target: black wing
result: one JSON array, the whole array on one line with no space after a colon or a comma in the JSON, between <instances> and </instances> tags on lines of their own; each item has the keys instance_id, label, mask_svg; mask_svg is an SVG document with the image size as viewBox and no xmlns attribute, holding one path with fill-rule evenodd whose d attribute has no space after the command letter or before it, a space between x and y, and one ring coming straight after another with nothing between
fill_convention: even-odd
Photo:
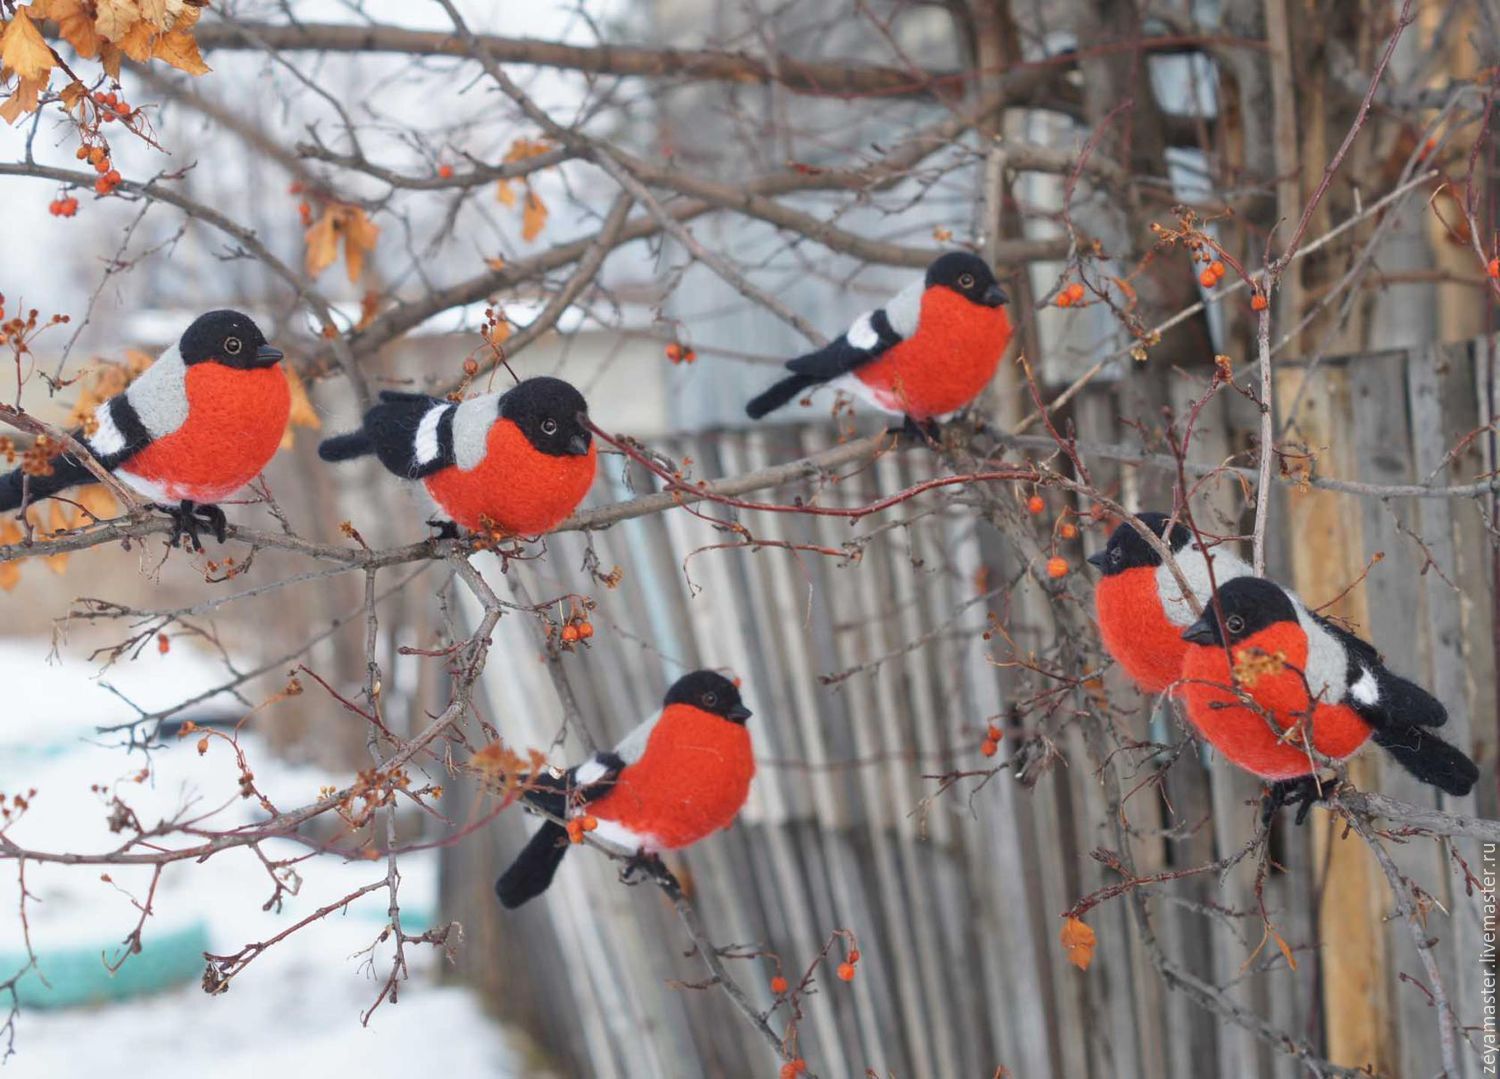
<instances>
[{"instance_id":1,"label":"black wing","mask_svg":"<svg viewBox=\"0 0 1500 1079\"><path fill-rule=\"evenodd\" d=\"M1376 729L1391 725L1402 727L1410 726L1435 727L1445 725L1448 717L1444 705L1421 687L1386 668L1378 651L1370 644L1331 620L1315 615L1315 619L1344 645L1348 658L1347 685L1352 688L1347 703ZM1368 690L1362 694L1354 693L1354 687L1369 686L1373 681L1374 701L1368 700Z\"/></svg>"},{"instance_id":2,"label":"black wing","mask_svg":"<svg viewBox=\"0 0 1500 1079\"><path fill-rule=\"evenodd\" d=\"M23 492L32 503L72 487L95 482L95 476L75 454L65 452L52 459L50 474L27 476L19 469L0 476L0 512L20 508ZM80 430L72 432L73 437L88 446L100 463L111 472L150 444L152 438L126 395L122 393L100 405L97 415L101 424L111 425L115 437L108 450L96 445Z\"/></svg>"},{"instance_id":3,"label":"black wing","mask_svg":"<svg viewBox=\"0 0 1500 1079\"><path fill-rule=\"evenodd\" d=\"M377 404L365 414L363 432L379 460L394 474L414 479L425 477L455 463L452 428L456 405L424 394L383 391ZM435 436L435 444L418 445L424 419L437 407L445 408L429 437Z\"/></svg>"},{"instance_id":4,"label":"black wing","mask_svg":"<svg viewBox=\"0 0 1500 1079\"><path fill-rule=\"evenodd\" d=\"M877 358L903 339L892 327L884 310L880 309L860 318L850 330L819 350L793 359L786 364L787 369L795 374L828 381L853 371Z\"/></svg>"}]
</instances>

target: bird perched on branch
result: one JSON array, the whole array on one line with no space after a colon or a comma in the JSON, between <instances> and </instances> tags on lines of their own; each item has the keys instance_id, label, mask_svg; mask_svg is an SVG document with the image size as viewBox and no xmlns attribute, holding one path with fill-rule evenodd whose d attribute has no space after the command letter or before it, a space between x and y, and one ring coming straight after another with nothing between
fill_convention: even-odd
<instances>
[{"instance_id":1,"label":"bird perched on branch","mask_svg":"<svg viewBox=\"0 0 1500 1079\"><path fill-rule=\"evenodd\" d=\"M545 773L530 777L524 799L548 817L495 885L502 905L515 909L547 889L575 834L580 838L586 826L597 841L628 856L653 857L659 852L688 846L729 825L747 799L755 765L746 724L751 715L733 682L713 671L700 670L681 677L667 692L662 711L636 728L610 752L598 753L560 775Z\"/></svg>"},{"instance_id":2,"label":"bird perched on branch","mask_svg":"<svg viewBox=\"0 0 1500 1079\"><path fill-rule=\"evenodd\" d=\"M217 504L251 481L272 458L285 432L291 405L290 385L278 365L283 353L271 346L253 320L239 311L217 309L195 318L182 337L121 393L97 406L92 432L77 436L103 467L172 516L176 527L169 541L174 547L182 537L200 551L199 530L205 527L222 543L227 519ZM73 454L65 453L52 460L49 475L29 475L20 469L0 477L0 511L95 481L95 475Z\"/></svg>"},{"instance_id":3,"label":"bird perched on branch","mask_svg":"<svg viewBox=\"0 0 1500 1079\"><path fill-rule=\"evenodd\" d=\"M1128 521L1120 523L1103 550L1088 559L1102 574L1095 591L1096 618L1105 648L1143 692L1161 693L1178 680L1188 645L1181 632L1195 621L1211 595L1214 585L1252 574L1251 566L1222 545L1206 553L1195 543L1192 531L1179 520L1167 532L1168 516L1154 511L1138 514L1135 519L1164 541L1186 582L1197 607L1185 598L1181 585L1159 554Z\"/></svg>"},{"instance_id":4,"label":"bird perched on branch","mask_svg":"<svg viewBox=\"0 0 1500 1079\"><path fill-rule=\"evenodd\" d=\"M1263 822L1282 804L1299 802L1298 824L1322 791L1315 775L1323 764L1312 753L1337 761L1349 757L1371 737L1413 776L1454 796L1467 795L1479 776L1476 766L1464 753L1431 732L1447 720L1445 707L1420 687L1386 669L1373 646L1334 623L1311 613L1301 601L1277 584L1264 578L1241 577L1220 585L1216 599L1182 635L1188 643L1179 693L1191 722L1206 739L1237 765L1274 783L1262 803Z\"/></svg>"},{"instance_id":5,"label":"bird perched on branch","mask_svg":"<svg viewBox=\"0 0 1500 1079\"><path fill-rule=\"evenodd\" d=\"M749 402L745 411L756 420L792 401L802 393L825 385L848 393L888 413L905 416L911 426L925 426L968 405L988 385L1013 332L1005 306L1008 298L985 261L973 254L955 252L942 255L929 266L923 280L911 283L884 306L859 316L845 333L819 350L789 361L786 366L792 373Z\"/></svg>"},{"instance_id":6,"label":"bird perched on branch","mask_svg":"<svg viewBox=\"0 0 1500 1079\"><path fill-rule=\"evenodd\" d=\"M386 391L364 417L361 430L324 440L318 448L322 460L336 462L373 454L397 477L422 481L433 498L457 524L474 531L494 529L511 535L536 535L547 531L566 518L586 495L594 479L597 459L583 396L569 383L552 377L536 377L522 381L503 394L487 394L458 403L421 394Z\"/></svg>"}]
</instances>

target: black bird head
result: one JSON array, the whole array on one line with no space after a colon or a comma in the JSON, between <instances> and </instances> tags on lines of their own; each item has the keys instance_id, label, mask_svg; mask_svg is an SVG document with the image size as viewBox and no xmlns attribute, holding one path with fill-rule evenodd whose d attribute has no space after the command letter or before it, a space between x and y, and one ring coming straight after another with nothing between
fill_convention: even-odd
<instances>
[{"instance_id":1,"label":"black bird head","mask_svg":"<svg viewBox=\"0 0 1500 1079\"><path fill-rule=\"evenodd\" d=\"M209 362L240 369L254 369L272 366L283 358L283 353L269 345L263 333L250 317L238 311L225 309L212 311L198 317L183 334L178 343L179 352L185 365Z\"/></svg>"},{"instance_id":2,"label":"black bird head","mask_svg":"<svg viewBox=\"0 0 1500 1079\"><path fill-rule=\"evenodd\" d=\"M665 698L665 705L684 704L692 706L735 723L743 724L753 714L743 705L738 688L724 676L709 670L699 670L683 676L672 685Z\"/></svg>"},{"instance_id":3,"label":"black bird head","mask_svg":"<svg viewBox=\"0 0 1500 1079\"><path fill-rule=\"evenodd\" d=\"M1108 577L1136 568L1161 566L1161 557L1130 524L1122 522L1112 534L1104 550L1089 557L1088 561ZM1192 537L1190 530L1180 522L1174 525L1166 542L1175 555L1191 543ZM1145 512L1136 515L1136 519L1158 535L1162 537L1169 516L1156 512Z\"/></svg>"},{"instance_id":4,"label":"black bird head","mask_svg":"<svg viewBox=\"0 0 1500 1079\"><path fill-rule=\"evenodd\" d=\"M1296 609L1284 590L1272 581L1263 578L1239 577L1223 583L1217 591L1218 607L1222 614L1222 626L1212 603L1206 606L1203 615L1181 635L1184 639L1196 644L1223 647L1225 643L1234 644L1280 622L1297 622Z\"/></svg>"},{"instance_id":5,"label":"black bird head","mask_svg":"<svg viewBox=\"0 0 1500 1079\"><path fill-rule=\"evenodd\" d=\"M964 252L949 252L931 263L926 272L925 287L943 286L963 296L973 303L987 307L999 307L1007 302L1008 296L997 282L989 265L978 256Z\"/></svg>"},{"instance_id":6,"label":"black bird head","mask_svg":"<svg viewBox=\"0 0 1500 1079\"><path fill-rule=\"evenodd\" d=\"M502 395L499 404L499 416L515 423L537 451L553 456L582 456L589 452L593 435L584 422L587 416L587 403L579 391L567 382L556 378L543 376L524 380Z\"/></svg>"}]
</instances>

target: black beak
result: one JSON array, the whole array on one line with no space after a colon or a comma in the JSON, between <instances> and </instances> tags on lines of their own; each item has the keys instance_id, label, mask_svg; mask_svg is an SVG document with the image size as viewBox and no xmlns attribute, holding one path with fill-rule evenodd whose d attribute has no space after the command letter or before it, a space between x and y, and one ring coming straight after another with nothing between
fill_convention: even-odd
<instances>
[{"instance_id":1,"label":"black beak","mask_svg":"<svg viewBox=\"0 0 1500 1079\"><path fill-rule=\"evenodd\" d=\"M1008 294L997 284L993 284L983 293L982 304L989 307L998 307L1008 302Z\"/></svg>"},{"instance_id":2,"label":"black beak","mask_svg":"<svg viewBox=\"0 0 1500 1079\"><path fill-rule=\"evenodd\" d=\"M267 344L263 344L257 349L256 358L257 364L263 366L269 366L281 361L284 356L283 352Z\"/></svg>"},{"instance_id":3,"label":"black beak","mask_svg":"<svg viewBox=\"0 0 1500 1079\"><path fill-rule=\"evenodd\" d=\"M742 704L735 704L727 713L727 718L736 722L743 723L752 717L753 713L746 707Z\"/></svg>"},{"instance_id":4,"label":"black beak","mask_svg":"<svg viewBox=\"0 0 1500 1079\"><path fill-rule=\"evenodd\" d=\"M1218 638L1211 620L1213 616L1211 612L1207 612L1182 633L1182 639L1195 644L1212 646L1218 643Z\"/></svg>"},{"instance_id":5,"label":"black beak","mask_svg":"<svg viewBox=\"0 0 1500 1079\"><path fill-rule=\"evenodd\" d=\"M587 455L592 440L588 434L576 434L570 438L567 449L569 454L580 456Z\"/></svg>"},{"instance_id":6,"label":"black beak","mask_svg":"<svg viewBox=\"0 0 1500 1079\"><path fill-rule=\"evenodd\" d=\"M1096 568L1102 571L1105 567L1107 559L1107 551L1101 551L1087 557L1087 561Z\"/></svg>"}]
</instances>

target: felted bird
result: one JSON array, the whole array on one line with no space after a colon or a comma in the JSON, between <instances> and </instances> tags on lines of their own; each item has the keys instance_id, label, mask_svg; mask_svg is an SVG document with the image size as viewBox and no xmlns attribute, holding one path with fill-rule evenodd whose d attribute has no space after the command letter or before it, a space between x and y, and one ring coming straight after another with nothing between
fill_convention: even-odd
<instances>
[{"instance_id":1,"label":"felted bird","mask_svg":"<svg viewBox=\"0 0 1500 1079\"><path fill-rule=\"evenodd\" d=\"M573 821L591 817L593 838L627 856L652 858L660 851L684 848L728 826L746 801L755 768L747 721L751 716L733 682L713 671L699 670L679 678L669 689L661 712L638 726L610 752L598 753L562 774L543 773L529 778L525 800L550 815L495 884L502 905L515 908L546 890L571 843L567 828L550 817Z\"/></svg>"},{"instance_id":2,"label":"felted bird","mask_svg":"<svg viewBox=\"0 0 1500 1079\"><path fill-rule=\"evenodd\" d=\"M787 404L803 392L826 385L847 392L885 412L906 417L911 425L921 427L967 406L990 383L1013 331L1005 306L1008 298L981 257L956 251L940 257L929 266L923 279L902 290L883 307L860 315L843 335L819 350L787 362L790 374L748 403L746 413L755 420Z\"/></svg>"},{"instance_id":3,"label":"felted bird","mask_svg":"<svg viewBox=\"0 0 1500 1079\"><path fill-rule=\"evenodd\" d=\"M169 543L174 546L183 538L200 551L199 529L206 527L222 543L228 522L217 504L250 482L268 463L281 442L289 416L291 397L287 378L278 365L284 354L271 346L250 316L234 310L215 310L195 318L179 340L123 391L96 408L92 433L75 435L103 466L173 517L175 527ZM53 460L49 475L26 475L19 469L0 477L0 512L18 508L22 502L52 496L74 486L94 482L95 477L75 455L66 452Z\"/></svg>"},{"instance_id":4,"label":"felted bird","mask_svg":"<svg viewBox=\"0 0 1500 1079\"><path fill-rule=\"evenodd\" d=\"M1419 686L1386 669L1374 647L1336 624L1310 612L1301 601L1277 584L1264 578L1240 577L1220 585L1214 604L1181 635L1190 644L1183 664L1180 697L1193 726L1233 763L1274 783L1262 804L1263 821L1285 802L1301 803L1296 822L1302 823L1312 802L1322 796L1316 775L1321 766L1308 749L1335 760L1347 759L1371 737L1416 778L1456 797L1468 794L1479 776L1474 761L1431 731L1448 720L1444 706ZM1236 694L1236 687L1254 703L1249 705Z\"/></svg>"},{"instance_id":5,"label":"felted bird","mask_svg":"<svg viewBox=\"0 0 1500 1079\"><path fill-rule=\"evenodd\" d=\"M1154 694L1165 690L1178 680L1189 644L1182 637L1183 630L1194 622L1212 594L1209 565L1212 559L1213 581L1221 585L1232 579L1253 574L1251 566L1221 544L1206 554L1195 544L1192 531L1179 520L1167 534L1168 515L1155 512L1138 513L1137 520L1165 540L1197 604L1197 610L1188 602L1175 576L1156 552L1127 521L1117 526L1104 549L1087 559L1102 573L1095 591L1095 616L1105 648L1143 692Z\"/></svg>"},{"instance_id":6,"label":"felted bird","mask_svg":"<svg viewBox=\"0 0 1500 1079\"><path fill-rule=\"evenodd\" d=\"M553 377L535 377L523 381L502 394L485 394L459 403L415 393L385 391L364 417L361 430L324 440L318 448L321 459L335 463L374 453L390 472L404 479L421 480L432 497L457 524L474 531L492 528L511 535L541 535L566 518L586 495L594 479L597 461L583 396L569 383Z\"/></svg>"}]
</instances>

